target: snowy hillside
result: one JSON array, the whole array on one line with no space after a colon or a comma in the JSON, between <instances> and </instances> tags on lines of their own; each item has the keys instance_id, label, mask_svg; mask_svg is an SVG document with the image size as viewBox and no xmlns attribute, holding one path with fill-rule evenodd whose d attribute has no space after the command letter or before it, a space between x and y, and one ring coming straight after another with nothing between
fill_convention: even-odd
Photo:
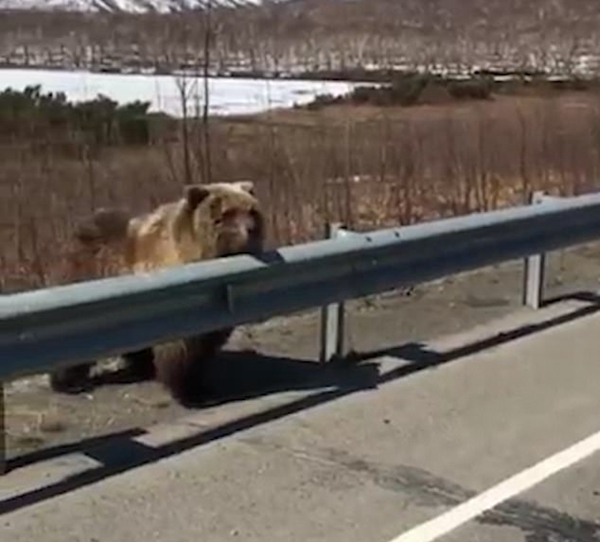
<instances>
[{"instance_id":1,"label":"snowy hillside","mask_svg":"<svg viewBox=\"0 0 600 542\"><path fill-rule=\"evenodd\" d=\"M163 13L185 9L202 7L208 4L211 0L0 0L0 9L54 10L83 11L121 11L135 13L150 11L163 12ZM212 0L212 6L229 6L234 7L244 5L253 5L260 4L263 0Z\"/></svg>"}]
</instances>

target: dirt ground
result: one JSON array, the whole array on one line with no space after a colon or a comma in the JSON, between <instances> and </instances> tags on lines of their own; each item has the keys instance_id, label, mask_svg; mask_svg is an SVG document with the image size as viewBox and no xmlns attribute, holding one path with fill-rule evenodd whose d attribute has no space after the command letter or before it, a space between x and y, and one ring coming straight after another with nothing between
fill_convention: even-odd
<instances>
[{"instance_id":1,"label":"dirt ground","mask_svg":"<svg viewBox=\"0 0 600 542\"><path fill-rule=\"evenodd\" d=\"M393 292L347 303L347 346L356 353L384 352L405 345L461 331L505 315L517 309L521 304L522 262L512 262L500 266L460 275L416 287L410 292ZM73 396L56 394L49 390L46 376L37 376L6 383L7 437L9 459L38 450L173 420L185 415L187 411L173 402L165 391L154 382L102 385L89 392ZM339 385L348 367L343 365L322 366L317 363L319 347L319 311L310 311L299 315L243 327L237 330L223 355L211 366L211 377L215 392L210 407L288 391L300 391ZM600 243L551 254L547 259L546 298L596 291L600 277Z\"/></svg>"}]
</instances>

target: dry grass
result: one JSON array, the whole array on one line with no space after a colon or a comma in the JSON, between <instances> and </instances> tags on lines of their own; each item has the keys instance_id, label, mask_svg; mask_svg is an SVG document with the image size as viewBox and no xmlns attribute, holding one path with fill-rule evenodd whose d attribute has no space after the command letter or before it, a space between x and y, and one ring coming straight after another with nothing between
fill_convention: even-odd
<instances>
[{"instance_id":1,"label":"dry grass","mask_svg":"<svg viewBox=\"0 0 600 542\"><path fill-rule=\"evenodd\" d=\"M408 108L386 108L334 106L317 111L290 110L243 118L212 120L211 133L213 179L217 180L254 179L267 211L271 245L278 246L322 237L326 221L341 221L358 230L408 223L522 203L531 190L540 189L568 195L595 190L600 168L600 99L592 93L564 93L553 98L503 97L490 102ZM88 158L69 158L51 145L41 152L25 142L0 145L0 289L5 292L34 288L65 281L60 274L61 253L76 221L96 207L119 204L140 212L167 199L178 197L184 180L182 142L158 138L148 147L104 149ZM194 171L202 171L198 159L191 164ZM198 139L192 129L192 143Z\"/></svg>"}]
</instances>

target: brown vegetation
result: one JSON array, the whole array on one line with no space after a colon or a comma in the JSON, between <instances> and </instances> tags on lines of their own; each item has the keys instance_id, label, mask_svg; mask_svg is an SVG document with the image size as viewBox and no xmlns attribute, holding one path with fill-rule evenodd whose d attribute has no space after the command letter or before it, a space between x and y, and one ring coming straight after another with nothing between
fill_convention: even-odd
<instances>
[{"instance_id":1,"label":"brown vegetation","mask_svg":"<svg viewBox=\"0 0 600 542\"><path fill-rule=\"evenodd\" d=\"M543 189L563 194L576 194L594 189L600 172L600 100L593 92L564 92L550 98L498 96L493 100L413 108L335 105L317 111L289 110L254 116L211 120L211 176L214 181L253 179L259 197L265 203L270 246L322 238L325 222L341 220L352 228L363 230L491 209L524 202L530 190ZM98 207L109 205L125 206L133 213L143 212L180 194L189 169L198 181L203 175L203 140L199 124L189 120L187 166L179 128L167 130L153 129L148 143L126 144L73 137L67 150L61 138L41 137L39 127L29 127L39 138L24 134L0 141L0 289L5 292L38 287L68 280L59 273L62 251L76 221Z\"/></svg>"}]
</instances>

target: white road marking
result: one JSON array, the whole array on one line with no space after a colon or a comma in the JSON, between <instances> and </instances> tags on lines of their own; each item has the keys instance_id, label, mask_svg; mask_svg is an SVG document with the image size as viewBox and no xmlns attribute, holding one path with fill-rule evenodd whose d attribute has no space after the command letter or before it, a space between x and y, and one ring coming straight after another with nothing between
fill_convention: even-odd
<instances>
[{"instance_id":1,"label":"white road marking","mask_svg":"<svg viewBox=\"0 0 600 542\"><path fill-rule=\"evenodd\" d=\"M600 432L591 436L521 472L435 518L415 527L395 538L390 542L430 542L439 538L487 511L525 491L562 470L571 466L600 450Z\"/></svg>"}]
</instances>

